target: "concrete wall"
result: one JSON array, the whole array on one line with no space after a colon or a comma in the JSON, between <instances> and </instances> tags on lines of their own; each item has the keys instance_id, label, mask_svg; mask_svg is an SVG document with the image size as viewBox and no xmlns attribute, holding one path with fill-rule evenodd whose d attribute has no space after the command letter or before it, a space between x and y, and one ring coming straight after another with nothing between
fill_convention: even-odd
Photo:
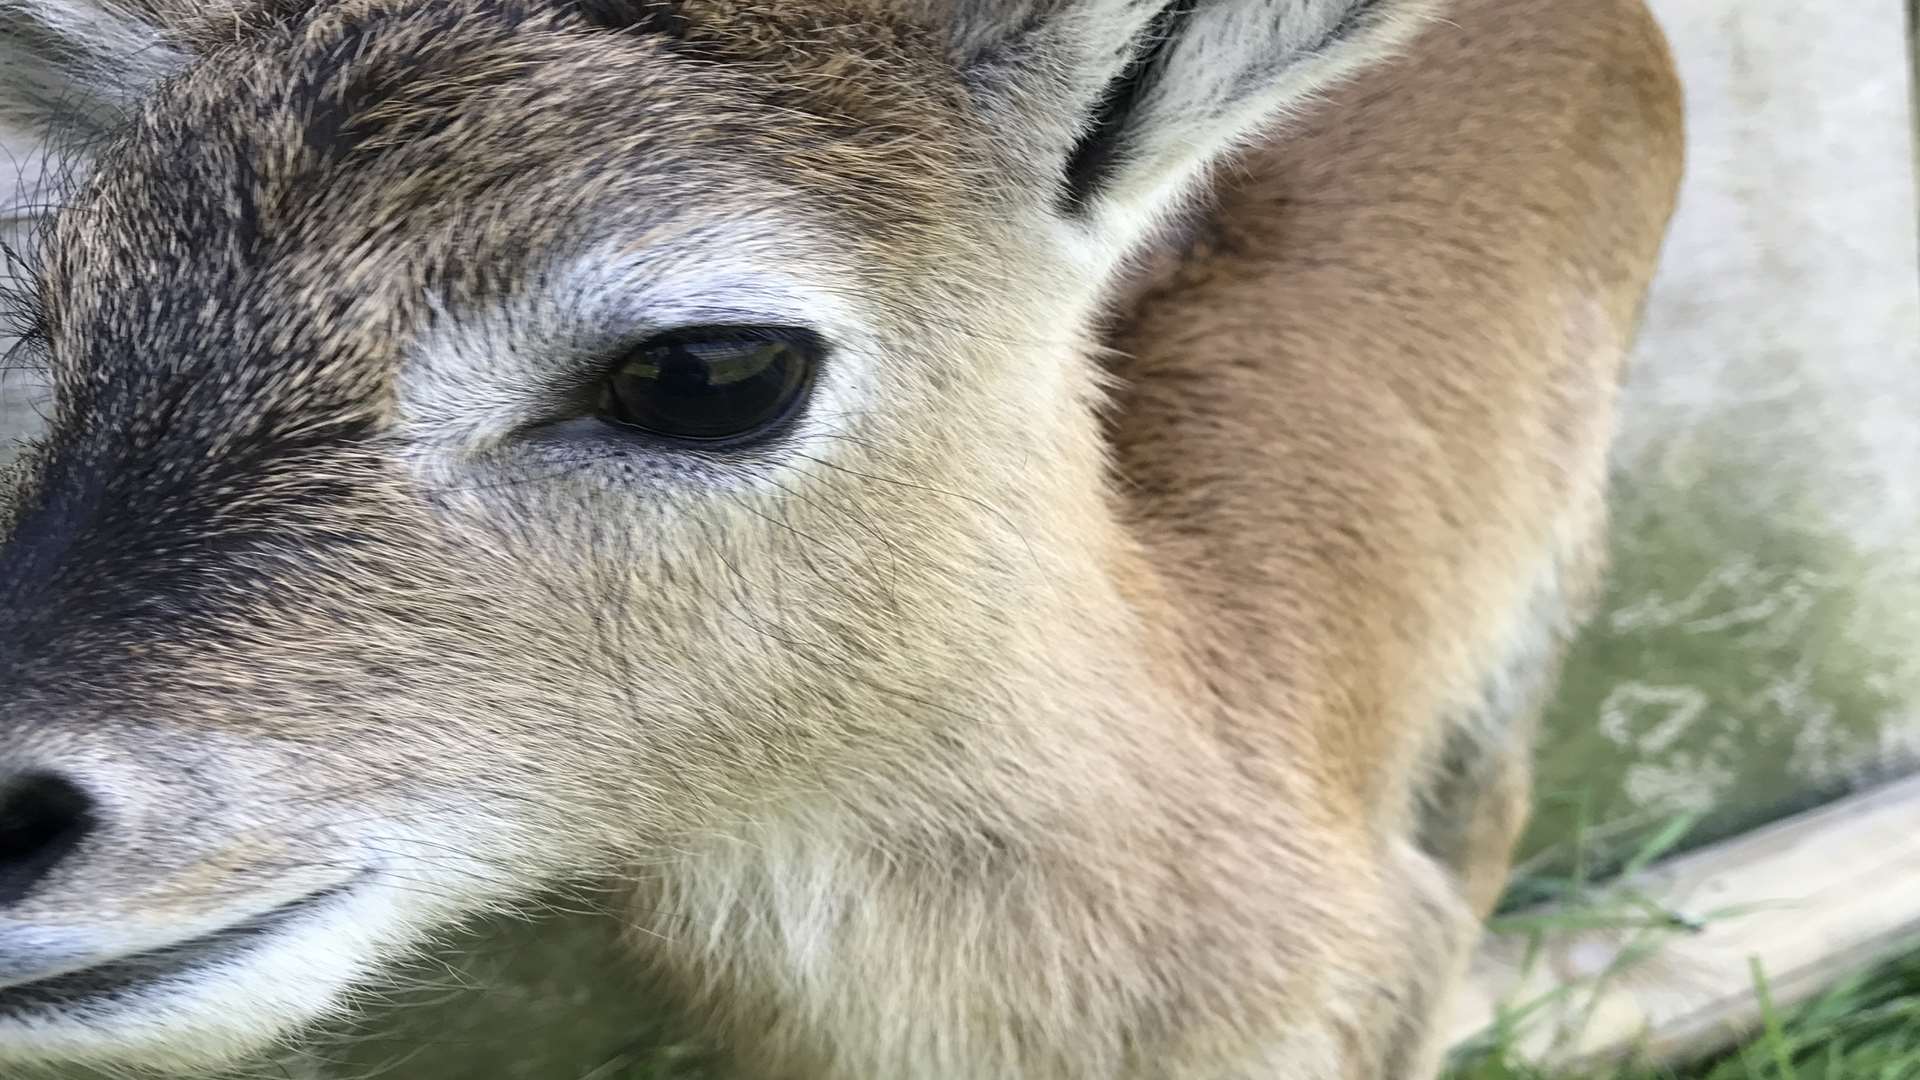
<instances>
[{"instance_id":1,"label":"concrete wall","mask_svg":"<svg viewBox=\"0 0 1920 1080\"><path fill-rule=\"evenodd\" d=\"M1701 838L1920 763L1920 256L1920 217L1916 216L1911 78L1902 0L1809 4L1780 0L1652 0L1672 40L1688 91L1690 168L1626 394L1618 466L1616 569L1609 609L1577 654L1542 763L1543 810L1533 846L1549 846L1571 829L1573 795L1599 820L1686 810L1715 811Z\"/></svg>"}]
</instances>

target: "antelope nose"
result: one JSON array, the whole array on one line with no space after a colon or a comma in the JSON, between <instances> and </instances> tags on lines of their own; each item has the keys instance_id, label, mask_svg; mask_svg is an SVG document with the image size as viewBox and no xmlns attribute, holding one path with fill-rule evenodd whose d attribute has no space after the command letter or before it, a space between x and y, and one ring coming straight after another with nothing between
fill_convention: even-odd
<instances>
[{"instance_id":1,"label":"antelope nose","mask_svg":"<svg viewBox=\"0 0 1920 1080\"><path fill-rule=\"evenodd\" d=\"M95 828L95 801L75 783L56 773L40 771L17 774L0 781L0 908L18 903Z\"/></svg>"}]
</instances>

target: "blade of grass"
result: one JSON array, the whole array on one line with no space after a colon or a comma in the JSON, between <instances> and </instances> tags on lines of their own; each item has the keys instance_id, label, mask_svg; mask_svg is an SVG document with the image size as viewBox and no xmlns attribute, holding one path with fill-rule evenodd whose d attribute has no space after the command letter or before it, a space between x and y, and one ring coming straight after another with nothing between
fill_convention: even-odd
<instances>
[{"instance_id":1,"label":"blade of grass","mask_svg":"<svg viewBox=\"0 0 1920 1080\"><path fill-rule=\"evenodd\" d=\"M1754 956L1749 962L1756 992L1758 996L1765 1034L1765 1041L1781 1080L1797 1080L1797 1072L1794 1067L1792 1048L1778 1012L1775 1008L1765 974L1758 958Z\"/></svg>"}]
</instances>

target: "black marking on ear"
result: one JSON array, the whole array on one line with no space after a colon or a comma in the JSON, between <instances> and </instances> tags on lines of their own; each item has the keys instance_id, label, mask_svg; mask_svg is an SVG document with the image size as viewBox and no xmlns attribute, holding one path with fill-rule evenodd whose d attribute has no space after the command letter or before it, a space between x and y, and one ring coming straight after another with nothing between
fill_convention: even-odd
<instances>
[{"instance_id":1,"label":"black marking on ear","mask_svg":"<svg viewBox=\"0 0 1920 1080\"><path fill-rule=\"evenodd\" d=\"M1254 95L1282 76L1286 68L1320 57L1379 27L1399 5L1399 0L1347 0L1348 6L1336 21L1324 29L1318 37L1285 53L1276 53L1263 64L1251 65L1239 73L1232 86L1217 101L1222 106L1229 106L1246 97Z\"/></svg>"},{"instance_id":2,"label":"black marking on ear","mask_svg":"<svg viewBox=\"0 0 1920 1080\"><path fill-rule=\"evenodd\" d=\"M1302 56L1316 54L1330 49L1370 28L1384 17L1390 5L1390 0L1352 0L1351 6L1331 28L1317 41L1301 51Z\"/></svg>"},{"instance_id":3,"label":"black marking on ear","mask_svg":"<svg viewBox=\"0 0 1920 1080\"><path fill-rule=\"evenodd\" d=\"M1067 214L1083 213L1093 196L1115 174L1125 155L1124 129L1159 73L1160 62L1179 35L1183 23L1197 6L1197 0L1174 0L1156 15L1140 37L1141 45L1121 73L1110 82L1095 109L1087 131L1068 158L1060 209Z\"/></svg>"},{"instance_id":4,"label":"black marking on ear","mask_svg":"<svg viewBox=\"0 0 1920 1080\"><path fill-rule=\"evenodd\" d=\"M691 23L678 0L567 0L566 8L591 26L603 29L661 35L677 39L685 37Z\"/></svg>"}]
</instances>

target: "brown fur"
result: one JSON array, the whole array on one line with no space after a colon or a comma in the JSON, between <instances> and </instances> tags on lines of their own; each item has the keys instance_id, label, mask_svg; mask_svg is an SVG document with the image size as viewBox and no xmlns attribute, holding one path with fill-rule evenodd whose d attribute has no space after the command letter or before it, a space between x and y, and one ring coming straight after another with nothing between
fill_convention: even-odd
<instances>
[{"instance_id":1,"label":"brown fur","mask_svg":"<svg viewBox=\"0 0 1920 1080\"><path fill-rule=\"evenodd\" d=\"M67 771L98 792L113 821L0 920L0 942L31 927L211 928L321 888L365 932L291 943L256 966L295 988L284 1002L231 975L254 999L228 1027L185 997L151 1002L167 1031L33 1044L0 1013L0 1056L182 1065L235 1056L341 1000L298 996L315 949L353 955L352 982L448 922L570 880L618 880L636 955L749 1077L1394 1078L1430 1076L1441 1052L1431 1027L1501 883L1524 804L1531 719L1599 572L1612 393L1678 181L1678 96L1661 39L1637 0L1460 0L1407 48L1227 167L1209 211L1117 310L1104 369L1085 334L1115 278L1055 236L1037 192L1053 134L1008 142L1050 99L954 81L948 50L999 25L943 38L919 9L688 2L668 35L593 29L539 9L331 0L316 8L159 15L192 63L121 130L47 243L41 305L62 407L0 559L0 748L12 767ZM566 415L563 369L608 347L605 326L718 302L799 307L840 343L827 403L791 454L707 464L545 435Z\"/></svg>"}]
</instances>

